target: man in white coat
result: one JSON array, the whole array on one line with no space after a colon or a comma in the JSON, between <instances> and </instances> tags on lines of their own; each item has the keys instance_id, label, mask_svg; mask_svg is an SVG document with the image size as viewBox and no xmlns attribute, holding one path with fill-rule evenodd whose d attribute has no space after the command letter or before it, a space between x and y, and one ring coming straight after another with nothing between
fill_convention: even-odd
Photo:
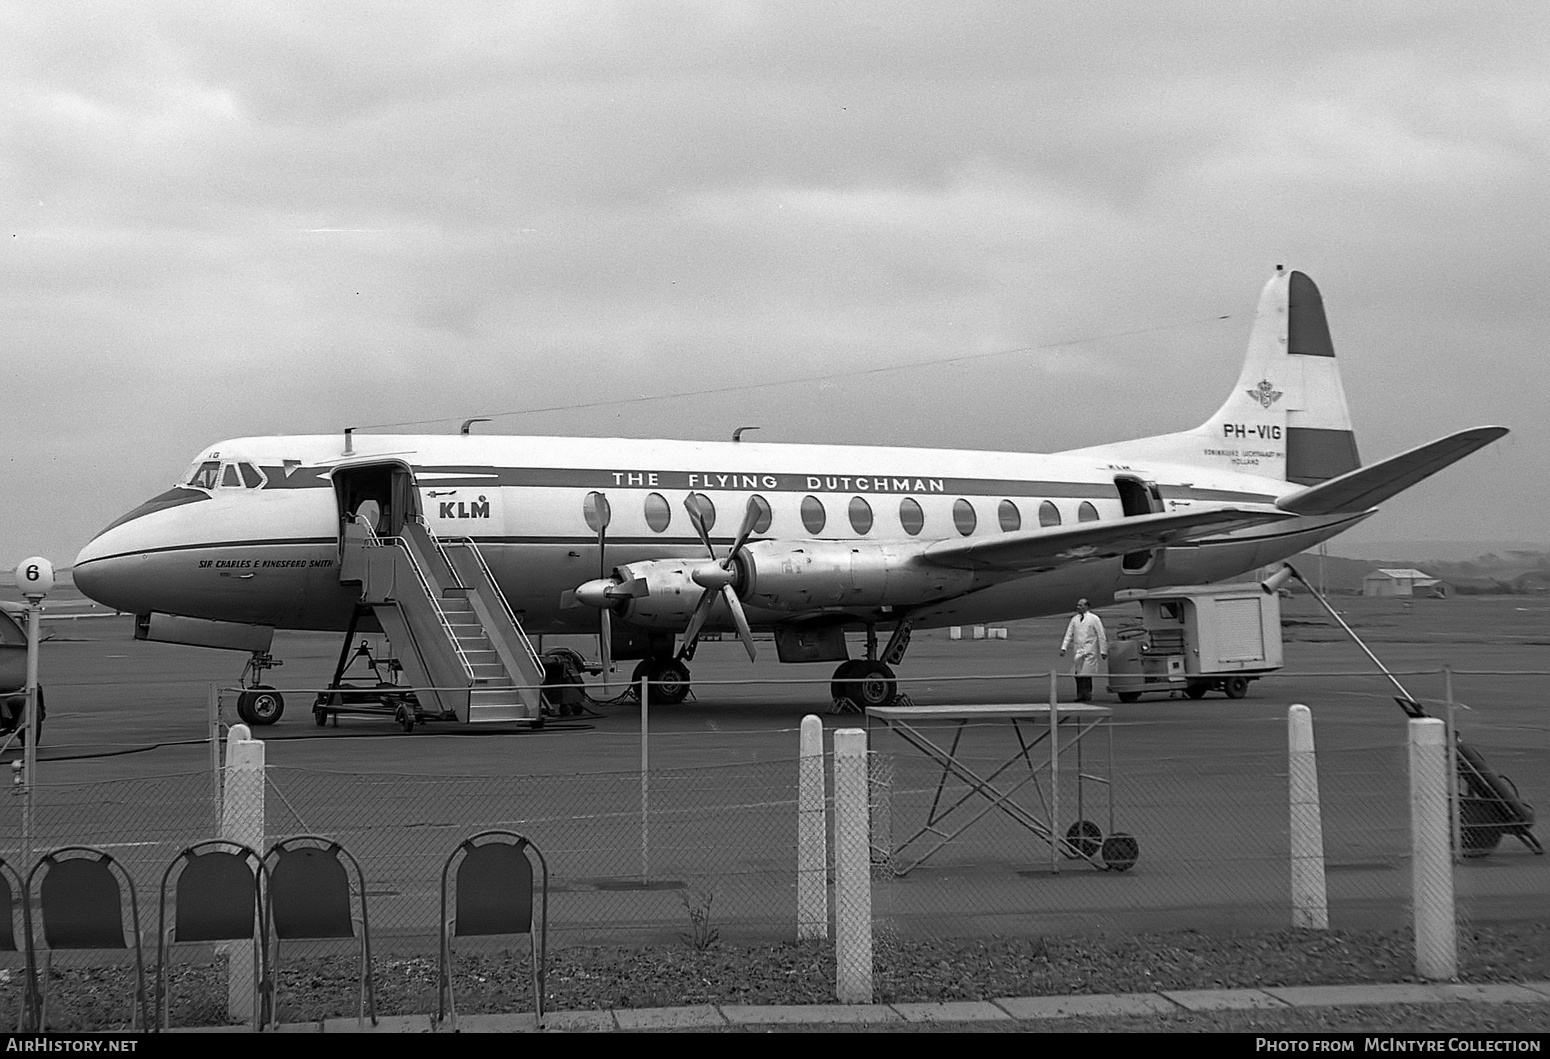
<instances>
[{"instance_id":1,"label":"man in white coat","mask_svg":"<svg viewBox=\"0 0 1550 1059\"><path fill-rule=\"evenodd\" d=\"M1093 675L1097 673L1099 659L1107 658L1107 643L1105 631L1100 618L1095 614L1089 613L1088 602L1085 598L1077 601L1077 612L1070 620L1059 652L1063 658L1068 650L1073 650L1073 672L1077 687L1077 702L1089 702L1092 698Z\"/></svg>"}]
</instances>

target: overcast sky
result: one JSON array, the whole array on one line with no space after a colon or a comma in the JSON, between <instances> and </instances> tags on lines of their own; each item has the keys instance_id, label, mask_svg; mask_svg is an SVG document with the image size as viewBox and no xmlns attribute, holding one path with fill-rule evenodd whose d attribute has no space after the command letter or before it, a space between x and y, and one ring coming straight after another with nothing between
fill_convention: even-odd
<instances>
[{"instance_id":1,"label":"overcast sky","mask_svg":"<svg viewBox=\"0 0 1550 1059\"><path fill-rule=\"evenodd\" d=\"M0 280L6 418L0 460L0 567L37 552L64 566L102 525L174 482L200 448L227 437L401 424L450 433L466 416L498 415L482 432L720 439L751 423L758 439L1049 451L1190 427L1212 412L1234 383L1257 294L1277 262L1306 271L1322 288L1364 459L1372 461L1465 426L1501 422L1514 434L1393 502L1349 539L1546 540L1550 373L1550 6L1542 3L1148 2L622 3L59 2L0 2L0 185L6 218Z\"/></svg>"}]
</instances>

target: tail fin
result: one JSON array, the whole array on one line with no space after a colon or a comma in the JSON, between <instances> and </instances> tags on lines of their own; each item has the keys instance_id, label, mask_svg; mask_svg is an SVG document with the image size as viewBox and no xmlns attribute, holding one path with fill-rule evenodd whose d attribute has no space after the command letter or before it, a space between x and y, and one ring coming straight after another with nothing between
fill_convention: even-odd
<instances>
[{"instance_id":1,"label":"tail fin","mask_svg":"<svg viewBox=\"0 0 1550 1059\"><path fill-rule=\"evenodd\" d=\"M1302 272L1279 269L1262 291L1243 367L1236 386L1221 407L1199 427L1187 433L1202 439L1201 461L1243 469L1235 460L1258 459L1253 472L1307 485L1334 478L1361 465L1321 296L1314 282Z\"/></svg>"},{"instance_id":2,"label":"tail fin","mask_svg":"<svg viewBox=\"0 0 1550 1059\"><path fill-rule=\"evenodd\" d=\"M1079 451L1108 458L1148 458L1239 471L1311 486L1361 466L1320 292L1309 276L1279 267L1261 294L1240 377L1219 410L1194 430Z\"/></svg>"}]
</instances>

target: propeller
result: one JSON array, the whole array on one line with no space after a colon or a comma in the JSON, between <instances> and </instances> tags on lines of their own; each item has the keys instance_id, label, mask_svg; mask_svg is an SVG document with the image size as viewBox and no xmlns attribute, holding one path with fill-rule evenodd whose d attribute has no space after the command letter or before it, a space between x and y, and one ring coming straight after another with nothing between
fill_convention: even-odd
<instances>
[{"instance_id":1,"label":"propeller","mask_svg":"<svg viewBox=\"0 0 1550 1059\"><path fill-rule=\"evenodd\" d=\"M611 506L605 494L600 492L589 492L584 501L584 517L588 526L596 531L598 539L599 565L599 581L605 581L608 573L606 561L606 531L611 520ZM612 671L611 617L609 608L604 607L599 610L600 617L599 638L604 694L608 694L609 675Z\"/></svg>"},{"instance_id":2,"label":"propeller","mask_svg":"<svg viewBox=\"0 0 1550 1059\"><path fill-rule=\"evenodd\" d=\"M750 497L738 535L724 558L717 559L699 494L690 494L685 500L685 508L692 524L710 556L711 561L695 568L690 575L692 580L705 589L692 615L684 634L686 649L694 644L709 615L718 595L725 601L737 627L739 636L751 660L757 656L748 620L732 584L736 576L733 566L733 557L744 545L756 526L768 513L768 504L758 497Z\"/></svg>"}]
</instances>

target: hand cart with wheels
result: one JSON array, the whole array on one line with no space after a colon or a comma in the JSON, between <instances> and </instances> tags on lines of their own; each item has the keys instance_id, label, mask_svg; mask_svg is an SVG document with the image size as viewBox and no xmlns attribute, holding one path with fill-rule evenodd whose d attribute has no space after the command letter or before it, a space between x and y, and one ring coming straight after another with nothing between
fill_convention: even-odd
<instances>
[{"instance_id":1,"label":"hand cart with wheels","mask_svg":"<svg viewBox=\"0 0 1550 1059\"><path fill-rule=\"evenodd\" d=\"M389 715L407 732L411 732L416 723L430 718L424 716L413 691L400 688L399 680L403 667L396 658L376 656L368 639L362 639L356 649L340 667L329 690L319 693L313 707L314 722L319 726L325 726L331 718L336 725L339 714ZM346 683L351 668L367 671L356 678L370 683Z\"/></svg>"}]
</instances>

